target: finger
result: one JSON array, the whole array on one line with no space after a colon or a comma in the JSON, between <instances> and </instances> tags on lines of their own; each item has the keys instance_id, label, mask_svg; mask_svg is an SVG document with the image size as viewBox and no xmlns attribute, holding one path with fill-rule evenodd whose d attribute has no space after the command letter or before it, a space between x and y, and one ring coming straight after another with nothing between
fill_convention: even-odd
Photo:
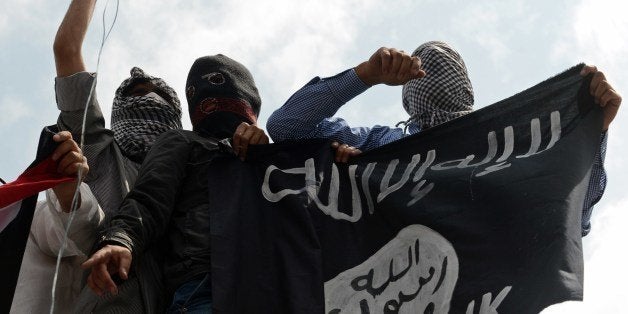
<instances>
[{"instance_id":1,"label":"finger","mask_svg":"<svg viewBox=\"0 0 628 314\"><path fill-rule=\"evenodd\" d=\"M238 156L239 156L241 160L245 160L251 138L255 133L256 131L254 127L247 127L247 128L243 134L242 133L240 144Z\"/></svg>"},{"instance_id":2,"label":"finger","mask_svg":"<svg viewBox=\"0 0 628 314\"><path fill-rule=\"evenodd\" d=\"M262 129L256 128L254 133L251 137L250 142L249 140L249 145L255 145L260 144L260 142L262 139L264 135L264 131Z\"/></svg>"},{"instance_id":3,"label":"finger","mask_svg":"<svg viewBox=\"0 0 628 314\"><path fill-rule=\"evenodd\" d=\"M609 88L605 90L603 94L599 97L601 107L605 107L610 104L618 102L617 101L619 96L618 95L614 90Z\"/></svg>"},{"instance_id":4,"label":"finger","mask_svg":"<svg viewBox=\"0 0 628 314\"><path fill-rule=\"evenodd\" d=\"M601 71L600 73L599 71L595 73L591 81L589 91L590 89L590 94L594 96L596 91L599 87L602 82L606 80L605 76Z\"/></svg>"},{"instance_id":5,"label":"finger","mask_svg":"<svg viewBox=\"0 0 628 314\"><path fill-rule=\"evenodd\" d=\"M259 142L259 144L269 144L269 138L266 134L266 133L262 131L262 137Z\"/></svg>"},{"instance_id":6,"label":"finger","mask_svg":"<svg viewBox=\"0 0 628 314\"><path fill-rule=\"evenodd\" d=\"M341 162L345 163L347 162L349 158L351 153L352 147L348 146L343 151Z\"/></svg>"},{"instance_id":7,"label":"finger","mask_svg":"<svg viewBox=\"0 0 628 314\"><path fill-rule=\"evenodd\" d=\"M601 130L605 131L607 130L614 119L617 113L618 109L619 106L611 102L609 105L604 108L604 116L603 129Z\"/></svg>"},{"instance_id":8,"label":"finger","mask_svg":"<svg viewBox=\"0 0 628 314\"><path fill-rule=\"evenodd\" d=\"M402 58L402 62L400 66L400 69L397 75L397 79L403 83L407 82L409 80L413 77L412 72L412 59L411 57L407 55L403 55Z\"/></svg>"},{"instance_id":9,"label":"finger","mask_svg":"<svg viewBox=\"0 0 628 314\"><path fill-rule=\"evenodd\" d=\"M606 93L611 90L610 86L607 81L603 80L605 81L601 81L597 86L595 91L593 95L596 101L597 104L598 102L601 106L600 100L601 101L602 96Z\"/></svg>"},{"instance_id":10,"label":"finger","mask_svg":"<svg viewBox=\"0 0 628 314\"><path fill-rule=\"evenodd\" d=\"M101 249L95 253L87 260L81 264L82 269L86 269L90 268L96 264L101 262L105 260L104 258L104 254L103 250L105 249Z\"/></svg>"},{"instance_id":11,"label":"finger","mask_svg":"<svg viewBox=\"0 0 628 314\"><path fill-rule=\"evenodd\" d=\"M391 71L395 76L399 73L403 59L403 54L398 51L395 49L391 49L392 60Z\"/></svg>"},{"instance_id":12,"label":"finger","mask_svg":"<svg viewBox=\"0 0 628 314\"><path fill-rule=\"evenodd\" d=\"M335 149L337 149L340 145L340 143L336 141L335 141L331 143L331 147Z\"/></svg>"},{"instance_id":13,"label":"finger","mask_svg":"<svg viewBox=\"0 0 628 314\"><path fill-rule=\"evenodd\" d=\"M87 159L84 155L82 159L84 159L83 160L80 166L82 169L82 175L81 179L85 178L85 176L89 173L90 167L89 169L89 164L87 163Z\"/></svg>"},{"instance_id":14,"label":"finger","mask_svg":"<svg viewBox=\"0 0 628 314\"><path fill-rule=\"evenodd\" d=\"M84 159L81 154L77 152L71 151L64 155L58 163L57 166L57 172L66 175L75 175L78 173L78 169L82 166Z\"/></svg>"},{"instance_id":15,"label":"finger","mask_svg":"<svg viewBox=\"0 0 628 314\"><path fill-rule=\"evenodd\" d=\"M340 143L335 142L333 143L332 144L332 148L333 146L336 150L335 149L334 161L336 162L340 162L342 158L342 147L338 144ZM337 145L334 145L335 144Z\"/></svg>"},{"instance_id":16,"label":"finger","mask_svg":"<svg viewBox=\"0 0 628 314\"><path fill-rule=\"evenodd\" d=\"M132 256L126 252L120 257L118 272L119 273L121 278L125 280L128 279L128 275L130 268L132 260Z\"/></svg>"},{"instance_id":17,"label":"finger","mask_svg":"<svg viewBox=\"0 0 628 314\"><path fill-rule=\"evenodd\" d=\"M103 264L98 265L98 270L99 268L97 279L99 280L98 283L100 283L99 287L104 290L108 291L115 295L117 294L117 287L111 276L110 272L108 270L107 265L103 263ZM117 273L117 268L112 272L113 273Z\"/></svg>"},{"instance_id":18,"label":"finger","mask_svg":"<svg viewBox=\"0 0 628 314\"><path fill-rule=\"evenodd\" d=\"M343 144L339 146L337 150L336 155L335 161L338 162L343 162L344 157L345 159L346 150L349 146L347 144Z\"/></svg>"},{"instance_id":19,"label":"finger","mask_svg":"<svg viewBox=\"0 0 628 314\"><path fill-rule=\"evenodd\" d=\"M359 155L361 152L360 150L352 146L350 146L348 151L347 154L347 158L345 162L349 162L347 161L352 157Z\"/></svg>"},{"instance_id":20,"label":"finger","mask_svg":"<svg viewBox=\"0 0 628 314\"><path fill-rule=\"evenodd\" d=\"M56 161L68 152L73 151L80 152L80 148L78 146L74 141L70 139L71 140L65 140L59 144L57 148L53 151L52 158L55 162Z\"/></svg>"},{"instance_id":21,"label":"finger","mask_svg":"<svg viewBox=\"0 0 628 314\"><path fill-rule=\"evenodd\" d=\"M92 273L91 272L87 279L87 284L89 288L97 294L97 295L102 296L102 295L104 291L99 288L94 282L92 277Z\"/></svg>"},{"instance_id":22,"label":"finger","mask_svg":"<svg viewBox=\"0 0 628 314\"><path fill-rule=\"evenodd\" d=\"M335 153L334 160L336 162L341 162L342 158L342 151L341 149L337 149Z\"/></svg>"},{"instance_id":23,"label":"finger","mask_svg":"<svg viewBox=\"0 0 628 314\"><path fill-rule=\"evenodd\" d=\"M246 130L249 125L248 123L244 122L242 122L236 129L233 139L233 146L234 152L237 156L238 155L242 140L242 136Z\"/></svg>"},{"instance_id":24,"label":"finger","mask_svg":"<svg viewBox=\"0 0 628 314\"><path fill-rule=\"evenodd\" d=\"M355 148L352 152L351 156L353 156L351 157L359 155L363 152L359 149Z\"/></svg>"},{"instance_id":25,"label":"finger","mask_svg":"<svg viewBox=\"0 0 628 314\"><path fill-rule=\"evenodd\" d=\"M391 53L388 48L386 48L382 47L380 53L381 65L381 69L382 73L386 74L391 70L392 64L392 58Z\"/></svg>"},{"instance_id":26,"label":"finger","mask_svg":"<svg viewBox=\"0 0 628 314\"><path fill-rule=\"evenodd\" d=\"M63 131L59 132L54 135L53 136L53 140L56 142L62 142L72 138L71 133L67 131Z\"/></svg>"},{"instance_id":27,"label":"finger","mask_svg":"<svg viewBox=\"0 0 628 314\"><path fill-rule=\"evenodd\" d=\"M593 73L597 72L597 67L592 65L585 65L582 69L580 73L581 76L585 76L589 74L589 73Z\"/></svg>"},{"instance_id":28,"label":"finger","mask_svg":"<svg viewBox=\"0 0 628 314\"><path fill-rule=\"evenodd\" d=\"M595 98L596 102L600 104L600 107L606 107L606 105L610 99L612 99L614 91L610 88L609 89L608 84L602 82L595 91Z\"/></svg>"},{"instance_id":29,"label":"finger","mask_svg":"<svg viewBox=\"0 0 628 314\"><path fill-rule=\"evenodd\" d=\"M95 265L92 270L92 279L95 286L102 291L108 291L110 286L110 282L112 282L111 278L108 271L107 272L107 267L105 263L101 263Z\"/></svg>"},{"instance_id":30,"label":"finger","mask_svg":"<svg viewBox=\"0 0 628 314\"><path fill-rule=\"evenodd\" d=\"M421 78L425 76L425 71L421 69L422 65L421 60L419 57L415 56L411 58L412 62L412 71L411 69L412 74L412 78Z\"/></svg>"},{"instance_id":31,"label":"finger","mask_svg":"<svg viewBox=\"0 0 628 314\"><path fill-rule=\"evenodd\" d=\"M57 170L59 174L61 174L65 176L76 177L77 177L81 168L83 169L82 177L86 174L87 166L86 162L72 158L68 163L65 158L61 161L65 163L65 165L59 166Z\"/></svg>"}]
</instances>

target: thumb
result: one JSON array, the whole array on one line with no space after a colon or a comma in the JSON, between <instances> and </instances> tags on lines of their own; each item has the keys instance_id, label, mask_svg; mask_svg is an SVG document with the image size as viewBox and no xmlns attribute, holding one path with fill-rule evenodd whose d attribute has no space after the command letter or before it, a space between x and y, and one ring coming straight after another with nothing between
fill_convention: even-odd
<instances>
[{"instance_id":1,"label":"thumb","mask_svg":"<svg viewBox=\"0 0 628 314\"><path fill-rule=\"evenodd\" d=\"M128 279L128 275L132 259L132 257L130 256L123 256L120 261L118 270L119 270L120 277L125 280Z\"/></svg>"}]
</instances>

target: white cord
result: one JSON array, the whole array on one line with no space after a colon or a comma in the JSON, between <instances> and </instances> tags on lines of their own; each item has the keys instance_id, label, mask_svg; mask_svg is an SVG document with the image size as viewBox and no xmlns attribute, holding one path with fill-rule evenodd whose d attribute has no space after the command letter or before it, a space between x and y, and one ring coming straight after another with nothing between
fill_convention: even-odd
<instances>
[{"instance_id":1,"label":"white cord","mask_svg":"<svg viewBox=\"0 0 628 314\"><path fill-rule=\"evenodd\" d=\"M50 314L54 314L56 287L61 259L62 259L63 253L67 245L69 231L77 211L78 200L80 195L80 187L82 180L83 172L83 168L80 166L77 176L77 185L72 199L70 215L64 235L63 241L57 258L51 293L51 301ZM108 31L106 31L106 11L110 0L107 0L103 12L102 24L103 30L101 43L98 54L95 77L91 85L87 100L85 105L82 122L80 144L81 153L83 152L84 144L84 136L85 132L87 115L89 104L94 92L98 76L101 56L104 46L114 26L117 19L119 6L119 0L116 0L116 5L114 17L111 25Z\"/></svg>"}]
</instances>

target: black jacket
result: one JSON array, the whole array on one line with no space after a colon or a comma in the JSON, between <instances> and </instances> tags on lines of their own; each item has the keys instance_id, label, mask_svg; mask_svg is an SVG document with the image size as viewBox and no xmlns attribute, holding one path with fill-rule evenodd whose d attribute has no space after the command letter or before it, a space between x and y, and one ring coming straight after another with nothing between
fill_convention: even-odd
<instances>
[{"instance_id":1,"label":"black jacket","mask_svg":"<svg viewBox=\"0 0 628 314\"><path fill-rule=\"evenodd\" d=\"M162 247L164 254L164 275L167 287L170 293L183 283L202 273L210 272L210 234L208 193L208 168L213 158L222 153L231 153L231 147L214 139L202 137L194 132L182 130L173 130L165 133L158 139L144 161L140 170L134 187L124 200L117 215L113 217L101 241L101 245L113 243L129 248L133 254L133 263L141 259L143 253L153 246Z\"/></svg>"}]
</instances>

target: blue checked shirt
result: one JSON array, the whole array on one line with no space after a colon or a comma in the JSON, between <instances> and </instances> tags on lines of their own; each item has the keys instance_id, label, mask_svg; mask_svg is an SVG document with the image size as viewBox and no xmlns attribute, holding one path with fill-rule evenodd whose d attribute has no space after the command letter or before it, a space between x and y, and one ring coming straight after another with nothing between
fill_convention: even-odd
<instances>
[{"instance_id":1,"label":"blue checked shirt","mask_svg":"<svg viewBox=\"0 0 628 314\"><path fill-rule=\"evenodd\" d=\"M275 142L315 138L328 138L367 151L392 142L405 136L403 129L377 125L372 127L350 127L345 120L334 116L341 106L368 89L368 85L361 81L352 68L335 76L323 79L316 77L290 97L286 103L269 117L267 124L267 129L270 136ZM591 228L590 220L593 207L601 198L606 186L606 173L603 166L605 156L607 140L606 131L600 137L600 148L596 154L582 212L582 236L587 235ZM408 125L408 134L414 134L420 132L420 127L411 121Z\"/></svg>"}]
</instances>

